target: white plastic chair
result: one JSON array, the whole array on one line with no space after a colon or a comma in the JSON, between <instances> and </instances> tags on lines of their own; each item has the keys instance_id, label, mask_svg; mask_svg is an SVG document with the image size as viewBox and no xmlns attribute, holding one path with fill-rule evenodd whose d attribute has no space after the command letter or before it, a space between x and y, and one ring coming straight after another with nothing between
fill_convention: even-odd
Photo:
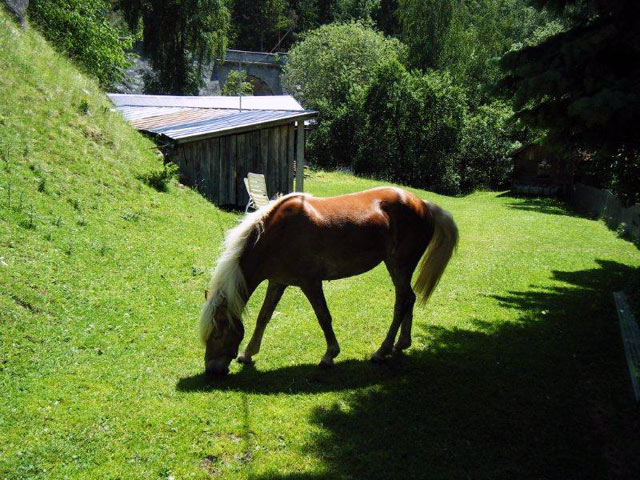
<instances>
[{"instance_id":1,"label":"white plastic chair","mask_svg":"<svg viewBox=\"0 0 640 480\"><path fill-rule=\"evenodd\" d=\"M270 201L267 192L266 182L264 175L249 172L247 176L244 180L245 186L249 195L249 199L245 211L246 214L250 208L257 209L267 205Z\"/></svg>"}]
</instances>

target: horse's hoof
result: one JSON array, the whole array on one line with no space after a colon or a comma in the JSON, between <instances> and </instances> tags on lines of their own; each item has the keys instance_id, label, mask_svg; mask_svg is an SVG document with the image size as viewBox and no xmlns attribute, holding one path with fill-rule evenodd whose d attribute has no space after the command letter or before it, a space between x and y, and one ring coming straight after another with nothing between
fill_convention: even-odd
<instances>
[{"instance_id":1,"label":"horse's hoof","mask_svg":"<svg viewBox=\"0 0 640 480\"><path fill-rule=\"evenodd\" d=\"M399 347L395 346L397 347L393 347L393 352L391 352L395 355L399 355L403 353L408 348L409 348L408 346L404 347Z\"/></svg>"},{"instance_id":2,"label":"horse's hoof","mask_svg":"<svg viewBox=\"0 0 640 480\"><path fill-rule=\"evenodd\" d=\"M371 359L370 359L372 363L380 364L385 362L385 356L377 352L372 355Z\"/></svg>"},{"instance_id":3,"label":"horse's hoof","mask_svg":"<svg viewBox=\"0 0 640 480\"><path fill-rule=\"evenodd\" d=\"M404 344L396 343L396 344L393 348L393 354L397 354L401 353L405 350L409 348L411 346L410 342L409 344Z\"/></svg>"},{"instance_id":4,"label":"horse's hoof","mask_svg":"<svg viewBox=\"0 0 640 480\"><path fill-rule=\"evenodd\" d=\"M323 369L325 369L332 368L334 365L333 359L324 359L324 358L319 362L318 366Z\"/></svg>"},{"instance_id":5,"label":"horse's hoof","mask_svg":"<svg viewBox=\"0 0 640 480\"><path fill-rule=\"evenodd\" d=\"M251 357L247 357L242 354L238 356L236 360L237 362L246 365L252 365L254 362L252 358Z\"/></svg>"},{"instance_id":6,"label":"horse's hoof","mask_svg":"<svg viewBox=\"0 0 640 480\"><path fill-rule=\"evenodd\" d=\"M206 369L204 374L210 378L219 378L227 376L229 373L229 369L230 368L226 367L220 370Z\"/></svg>"}]
</instances>

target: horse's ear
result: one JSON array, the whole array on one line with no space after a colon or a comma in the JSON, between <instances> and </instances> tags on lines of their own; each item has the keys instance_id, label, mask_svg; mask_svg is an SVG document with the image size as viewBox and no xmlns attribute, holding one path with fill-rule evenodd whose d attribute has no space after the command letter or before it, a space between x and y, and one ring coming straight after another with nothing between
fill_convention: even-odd
<instances>
[{"instance_id":1,"label":"horse's ear","mask_svg":"<svg viewBox=\"0 0 640 480\"><path fill-rule=\"evenodd\" d=\"M204 290L205 300L207 300L208 301L210 297L210 291L207 289Z\"/></svg>"}]
</instances>

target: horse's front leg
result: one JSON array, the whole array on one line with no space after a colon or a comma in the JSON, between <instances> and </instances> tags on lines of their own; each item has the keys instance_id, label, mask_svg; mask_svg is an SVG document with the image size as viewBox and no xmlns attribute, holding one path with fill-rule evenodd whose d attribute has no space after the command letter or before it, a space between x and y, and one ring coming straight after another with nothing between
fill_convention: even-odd
<instances>
[{"instance_id":1,"label":"horse's front leg","mask_svg":"<svg viewBox=\"0 0 640 480\"><path fill-rule=\"evenodd\" d=\"M237 358L238 362L247 364L252 363L252 356L259 352L263 335L267 325L269 322L277 305L283 294L286 287L285 285L277 284L270 281L267 290L265 298L257 319L255 328L251 338L244 351Z\"/></svg>"},{"instance_id":2,"label":"horse's front leg","mask_svg":"<svg viewBox=\"0 0 640 480\"><path fill-rule=\"evenodd\" d=\"M302 287L302 290L308 299L317 317L319 323L323 331L327 345L327 349L319 364L320 367L329 367L333 366L333 360L340 352L340 348L332 327L332 319L325 300L321 281L308 284Z\"/></svg>"}]
</instances>

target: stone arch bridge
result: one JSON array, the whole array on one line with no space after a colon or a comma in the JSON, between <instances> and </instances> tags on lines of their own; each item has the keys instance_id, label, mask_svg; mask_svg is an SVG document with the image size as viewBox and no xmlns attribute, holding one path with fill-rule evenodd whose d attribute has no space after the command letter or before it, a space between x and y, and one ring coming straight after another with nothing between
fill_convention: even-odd
<instances>
[{"instance_id":1,"label":"stone arch bridge","mask_svg":"<svg viewBox=\"0 0 640 480\"><path fill-rule=\"evenodd\" d=\"M218 59L214 62L207 80L207 85L201 89L200 95L212 94L226 83L229 73L234 70L244 70L247 74L247 80L254 85L254 95L281 95L286 93L281 82L282 68L287 55L280 53L272 53L256 52L228 49L223 59Z\"/></svg>"}]
</instances>

